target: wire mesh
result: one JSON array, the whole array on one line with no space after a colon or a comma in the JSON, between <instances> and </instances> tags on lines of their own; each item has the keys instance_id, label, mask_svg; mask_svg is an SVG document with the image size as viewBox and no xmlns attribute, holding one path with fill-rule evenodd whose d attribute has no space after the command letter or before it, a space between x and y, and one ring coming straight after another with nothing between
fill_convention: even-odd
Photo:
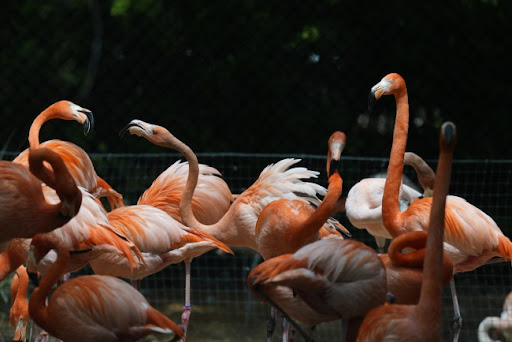
<instances>
[{"instance_id":1,"label":"wire mesh","mask_svg":"<svg viewBox=\"0 0 512 342\"><path fill-rule=\"evenodd\" d=\"M258 254L247 248L236 248L234 257L215 250L193 260L191 270L192 302L193 306L188 336L192 341L260 341L265 339L267 323L270 311L269 306L255 299L248 290L246 284L247 273L262 260ZM450 193L464 198L494 218L506 236L512 236L510 211L512 204L508 190L511 185L511 160L454 160ZM499 316L506 296L512 289L510 280L512 270L508 262L483 266L474 271L455 275L455 281L463 318L463 323L460 341L475 341L478 325L486 316ZM91 154L97 173L123 195L126 204L134 204L142 193L161 172L182 156L174 153L156 154ZM296 156L271 154L207 153L198 155L199 162L213 166L220 171L233 193L241 193L255 181L264 167L287 157L293 157L301 159L296 165L320 172L316 182L326 187L325 156L317 155L306 155ZM179 322L184 300L184 264L176 264L142 280L142 292L152 304L174 320ZM345 196L349 189L362 178L386 175L387 158L343 157L340 169L344 180L343 188ZM443 341L452 340L452 326L453 310L450 292L446 288L443 301ZM317 341L328 341L338 339L341 331L340 321L318 325L313 333ZM376 247L374 239L365 231L353 228L343 213L335 216L350 230L354 238ZM420 190L413 168L406 166L404 173L408 183ZM279 340L281 331L278 323L273 340ZM3 158L10 160L17 154L7 152ZM426 160L435 169L437 160ZM11 330L4 328L3 334L8 336ZM9 307L4 305L4 318ZM80 273L91 272L88 267Z\"/></svg>"}]
</instances>

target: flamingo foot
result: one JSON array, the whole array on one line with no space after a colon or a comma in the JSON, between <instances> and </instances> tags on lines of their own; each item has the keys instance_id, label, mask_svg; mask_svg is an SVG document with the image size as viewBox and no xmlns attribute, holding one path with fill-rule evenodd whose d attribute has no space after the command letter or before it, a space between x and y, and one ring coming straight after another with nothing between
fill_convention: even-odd
<instances>
[{"instance_id":1,"label":"flamingo foot","mask_svg":"<svg viewBox=\"0 0 512 342\"><path fill-rule=\"evenodd\" d=\"M46 331L42 331L40 334L41 340L40 338L40 342L49 342L49 335Z\"/></svg>"},{"instance_id":2,"label":"flamingo foot","mask_svg":"<svg viewBox=\"0 0 512 342\"><path fill-rule=\"evenodd\" d=\"M457 342L459 337L460 332L462 327L462 317L459 315L453 318L454 337L454 342Z\"/></svg>"},{"instance_id":3,"label":"flamingo foot","mask_svg":"<svg viewBox=\"0 0 512 342\"><path fill-rule=\"evenodd\" d=\"M185 334L186 334L190 318L191 312L191 305L185 305L184 308L184 310L181 317L181 326Z\"/></svg>"}]
</instances>

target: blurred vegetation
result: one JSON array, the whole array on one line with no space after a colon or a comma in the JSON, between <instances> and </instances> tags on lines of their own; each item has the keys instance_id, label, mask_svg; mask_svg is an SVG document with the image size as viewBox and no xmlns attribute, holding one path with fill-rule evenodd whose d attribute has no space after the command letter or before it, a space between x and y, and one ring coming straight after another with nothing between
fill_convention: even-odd
<instances>
[{"instance_id":1,"label":"blurred vegetation","mask_svg":"<svg viewBox=\"0 0 512 342\"><path fill-rule=\"evenodd\" d=\"M133 118L163 125L198 152L324 153L328 136L335 129L346 131L349 140L346 155L388 157L394 117L394 100L388 97L380 101L371 116L367 110L367 95L370 88L389 72L399 72L407 81L411 111L411 123L408 149L428 158L437 158L439 125L446 120L455 121L459 131L458 158L512 158L512 150L508 149L510 124L508 86L511 76L508 51L512 27L512 2L495 0L411 1L362 1L338 0L294 1L253 1L78 0L70 1L7 0L0 14L0 53L2 122L0 133L8 150L17 151L27 147L28 129L33 118L51 103L61 99L68 99L95 112L96 129L85 138L75 122L47 122L41 133L42 140L57 138L73 141L91 152L152 152L163 150L139 139L119 138L118 131Z\"/></svg>"}]
</instances>

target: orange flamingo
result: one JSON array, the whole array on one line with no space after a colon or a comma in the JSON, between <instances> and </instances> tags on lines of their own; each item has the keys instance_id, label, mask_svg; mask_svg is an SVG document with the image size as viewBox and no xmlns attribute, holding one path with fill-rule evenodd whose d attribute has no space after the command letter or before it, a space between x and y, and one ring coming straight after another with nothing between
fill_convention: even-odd
<instances>
[{"instance_id":1,"label":"orange flamingo","mask_svg":"<svg viewBox=\"0 0 512 342\"><path fill-rule=\"evenodd\" d=\"M446 122L441 127L439 161L436 173L436 180L434 190L434 194L429 217L429 231L427 241L427 250L425 255L423 280L419 302L415 305L403 305L393 304L383 305L375 308L368 313L361 324L357 340L358 342L373 341L441 341L441 319L443 286L442 281L443 247L443 238L446 224L445 217L446 200L449 188L452 161L456 140L456 129L454 123Z\"/></svg>"},{"instance_id":2,"label":"orange flamingo","mask_svg":"<svg viewBox=\"0 0 512 342\"><path fill-rule=\"evenodd\" d=\"M255 232L255 237L258 251L265 260L284 254L296 252L300 247L320 239L319 232L330 216L334 214L337 209L342 190L342 180L337 169L340 162L341 154L346 144L346 135L342 132L336 131L328 139L327 165L326 167L329 185L326 195L320 205L315 210L310 204L300 200L279 199L271 202L263 208L256 223ZM271 307L270 321L268 325L267 338L271 339L275 322L275 308Z\"/></svg>"},{"instance_id":3,"label":"orange flamingo","mask_svg":"<svg viewBox=\"0 0 512 342\"><path fill-rule=\"evenodd\" d=\"M14 238L29 238L38 233L51 231L62 226L71 220L79 211L82 200L82 196L73 179L60 157L50 150L42 148L35 150L31 150L29 156L30 171L26 166L6 161L0 161L0 217L3 227L2 234L0 238L0 250L5 250L10 240ZM42 190L43 182L55 189L57 196L57 203L51 204L46 201ZM47 162L52 166L53 172L43 165L43 162Z\"/></svg>"},{"instance_id":4,"label":"orange flamingo","mask_svg":"<svg viewBox=\"0 0 512 342\"><path fill-rule=\"evenodd\" d=\"M346 136L343 132L337 131L328 138L327 171L329 186L326 195L320 205L315 210L310 204L300 200L278 199L265 206L258 217L255 229L255 237L258 251L265 260L284 254L293 253L306 244L319 240L319 231L328 219L336 210L342 190L342 179L337 169L342 152L346 144Z\"/></svg>"},{"instance_id":5,"label":"orange flamingo","mask_svg":"<svg viewBox=\"0 0 512 342\"><path fill-rule=\"evenodd\" d=\"M257 244L255 240L255 225L261 210L269 203L279 198L299 199L318 206L321 202L318 197L326 195L326 189L317 184L303 180L317 177L318 173L301 167L289 168L300 160L291 158L282 160L277 163L267 166L261 173L257 181L241 194L237 196L227 212L217 223L209 225L203 224L196 219L192 207L193 196L199 177L199 164L196 156L192 150L163 127L147 123L140 120L133 120L123 129L122 134L128 132L144 138L156 145L176 150L183 154L189 163L189 171L186 186L180 201L180 210L183 221L187 226L196 228L207 233L231 247L241 246L250 248L257 251ZM324 227L329 231L334 227L339 229L341 225L335 220L329 219ZM300 197L297 193L305 194Z\"/></svg>"},{"instance_id":6,"label":"orange flamingo","mask_svg":"<svg viewBox=\"0 0 512 342\"><path fill-rule=\"evenodd\" d=\"M199 221L205 224L214 224L227 212L233 200L233 196L227 184L221 177L221 173L216 169L207 165L199 164L199 178L197 187L192 200L193 211ZM179 204L183 192L185 187L188 174L188 162L183 163L178 161L169 167L157 177L149 188L144 191L137 203L141 205L150 205L164 211L177 221L182 222Z\"/></svg>"},{"instance_id":7,"label":"orange flamingo","mask_svg":"<svg viewBox=\"0 0 512 342\"><path fill-rule=\"evenodd\" d=\"M385 303L387 290L386 279L386 273L381 261L373 249L358 241L334 237L318 240L304 246L293 254L286 254L266 260L253 269L248 276L248 287L256 297L275 306L282 307L284 312L293 318L300 320L310 326L316 325L320 323L339 319L348 320L363 316L373 307ZM302 301L297 304L298 300L295 296L299 297ZM287 296L282 295L287 288ZM300 310L306 306L307 310Z\"/></svg>"},{"instance_id":8,"label":"orange flamingo","mask_svg":"<svg viewBox=\"0 0 512 342\"><path fill-rule=\"evenodd\" d=\"M82 197L82 205L79 211L73 220L64 225L60 228L47 233L63 243L70 250L89 250L86 252L73 254L68 265L67 273L73 272L78 270L95 258L99 257L105 253L110 254L115 253L120 258L126 259L126 263L132 267L142 259L142 255L136 245L126 237L123 233L110 223L106 212L93 196L82 188L81 189ZM57 257L55 253L49 253L42 259L37 259L39 269L38 270L41 274L45 274ZM55 201L55 196L49 187L44 187L46 199L50 201Z\"/></svg>"},{"instance_id":9,"label":"orange flamingo","mask_svg":"<svg viewBox=\"0 0 512 342\"><path fill-rule=\"evenodd\" d=\"M420 298L421 286L423 279L423 265L426 252L427 233L423 231L415 231L405 233L393 239L389 247L387 254L378 254L386 269L386 273L388 288L388 292L392 295L393 303L398 304L417 304ZM443 287L449 283L453 276L453 263L446 253L443 253L442 276L442 281ZM405 249L408 252L404 253Z\"/></svg>"},{"instance_id":10,"label":"orange flamingo","mask_svg":"<svg viewBox=\"0 0 512 342\"><path fill-rule=\"evenodd\" d=\"M163 269L169 265L184 261L186 274L185 295L185 304L182 316L182 330L187 331L191 311L190 296L190 264L193 259L217 247L227 253L234 254L229 247L206 233L185 226L160 209L147 205L133 205L114 209L108 213L109 222L119 231L137 246L142 254L141 262L132 270L127 260L116 253L107 253L90 261L91 266L95 273L108 275L130 279L140 290L140 280Z\"/></svg>"},{"instance_id":11,"label":"orange flamingo","mask_svg":"<svg viewBox=\"0 0 512 342\"><path fill-rule=\"evenodd\" d=\"M50 119L72 120L76 121L84 126L84 133L87 134L94 125L94 119L91 111L81 107L69 101L61 100L48 107L35 118L30 128L28 140L31 148L46 147L56 152L63 160L78 186L82 187L97 197L106 197L112 207L123 205L122 196L113 189L108 183L98 176L88 154L80 147L70 142L59 140L57 139L46 141L40 144L39 135L42 125ZM13 161L28 166L28 148L19 154Z\"/></svg>"},{"instance_id":12,"label":"orange flamingo","mask_svg":"<svg viewBox=\"0 0 512 342\"><path fill-rule=\"evenodd\" d=\"M21 265L16 270L11 283L11 297L10 320L10 324L14 331L13 341L26 341L26 330L29 319L29 314L27 297L27 292L29 280L25 266Z\"/></svg>"},{"instance_id":13,"label":"orange flamingo","mask_svg":"<svg viewBox=\"0 0 512 342\"><path fill-rule=\"evenodd\" d=\"M384 254L385 250L386 241L393 238L386 229L382 219L382 200L385 182L385 178L372 177L363 179L354 185L350 190L345 201L345 213L351 224L358 229L366 229L375 239L379 252ZM431 197L435 178L434 173L425 161L415 154L411 152L405 152L404 165L410 165L415 169L420 183L424 190L423 197ZM420 198L422 194L407 184L402 183L400 189L400 210L404 211L415 199Z\"/></svg>"},{"instance_id":14,"label":"orange flamingo","mask_svg":"<svg viewBox=\"0 0 512 342\"><path fill-rule=\"evenodd\" d=\"M175 334L186 341L183 332L173 321L149 305L146 299L138 291L122 280L110 276L94 275L76 277L57 287L50 297L46 305L46 299L55 284L65 271L69 260L69 250L54 237L39 234L32 239L33 253L38 254L43 253L51 249L57 249L57 259L32 293L29 300L29 313L36 324L44 329L51 335L66 341L135 341L151 333ZM33 272L33 258L29 257L27 268Z\"/></svg>"},{"instance_id":15,"label":"orange flamingo","mask_svg":"<svg viewBox=\"0 0 512 342\"><path fill-rule=\"evenodd\" d=\"M392 237L396 237L408 231L419 230L428 231L429 212L432 205L432 198L426 198L415 200L405 212L400 212L398 196L401 176L403 172L403 163L408 131L409 111L407 91L404 79L395 72L386 76L371 89L369 100L374 101L385 95L394 95L396 102L396 116L392 147L388 167L388 175L385 185L382 206L383 223ZM506 259L512 259L512 243L509 238L504 235L494 220L485 213L462 198L455 196L447 196L447 202L446 215L445 250L454 264L454 272L464 272L473 270L495 257L500 257ZM462 321L458 307L453 279L450 283L456 312L456 328L459 332Z\"/></svg>"},{"instance_id":16,"label":"orange flamingo","mask_svg":"<svg viewBox=\"0 0 512 342\"><path fill-rule=\"evenodd\" d=\"M482 320L478 327L478 342L490 342L498 340L489 338L489 329L495 329L494 333L499 336L502 333L506 341L512 341L512 291L506 297L503 306L502 312L500 317L489 316Z\"/></svg>"}]
</instances>

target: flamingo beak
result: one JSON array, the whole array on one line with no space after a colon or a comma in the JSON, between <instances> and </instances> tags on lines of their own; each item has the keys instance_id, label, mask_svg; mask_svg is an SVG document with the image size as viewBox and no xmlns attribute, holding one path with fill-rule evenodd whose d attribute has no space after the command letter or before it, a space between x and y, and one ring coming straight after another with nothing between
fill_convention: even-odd
<instances>
[{"instance_id":1,"label":"flamingo beak","mask_svg":"<svg viewBox=\"0 0 512 342\"><path fill-rule=\"evenodd\" d=\"M331 146L331 151L328 170L328 177L330 177L331 176L333 172L338 171L341 165L341 156L343 149L344 151L345 143L342 141L336 141L338 142L334 142Z\"/></svg>"},{"instance_id":2,"label":"flamingo beak","mask_svg":"<svg viewBox=\"0 0 512 342\"><path fill-rule=\"evenodd\" d=\"M148 129L148 124L140 120L134 119L124 127L120 130L119 134L122 138L126 133L134 134L140 136L149 134Z\"/></svg>"},{"instance_id":3,"label":"flamingo beak","mask_svg":"<svg viewBox=\"0 0 512 342\"><path fill-rule=\"evenodd\" d=\"M84 126L84 135L87 135L94 127L94 118L93 114L90 110L83 108L82 108L78 110L78 111L86 115L87 118L86 119L83 124Z\"/></svg>"}]
</instances>

